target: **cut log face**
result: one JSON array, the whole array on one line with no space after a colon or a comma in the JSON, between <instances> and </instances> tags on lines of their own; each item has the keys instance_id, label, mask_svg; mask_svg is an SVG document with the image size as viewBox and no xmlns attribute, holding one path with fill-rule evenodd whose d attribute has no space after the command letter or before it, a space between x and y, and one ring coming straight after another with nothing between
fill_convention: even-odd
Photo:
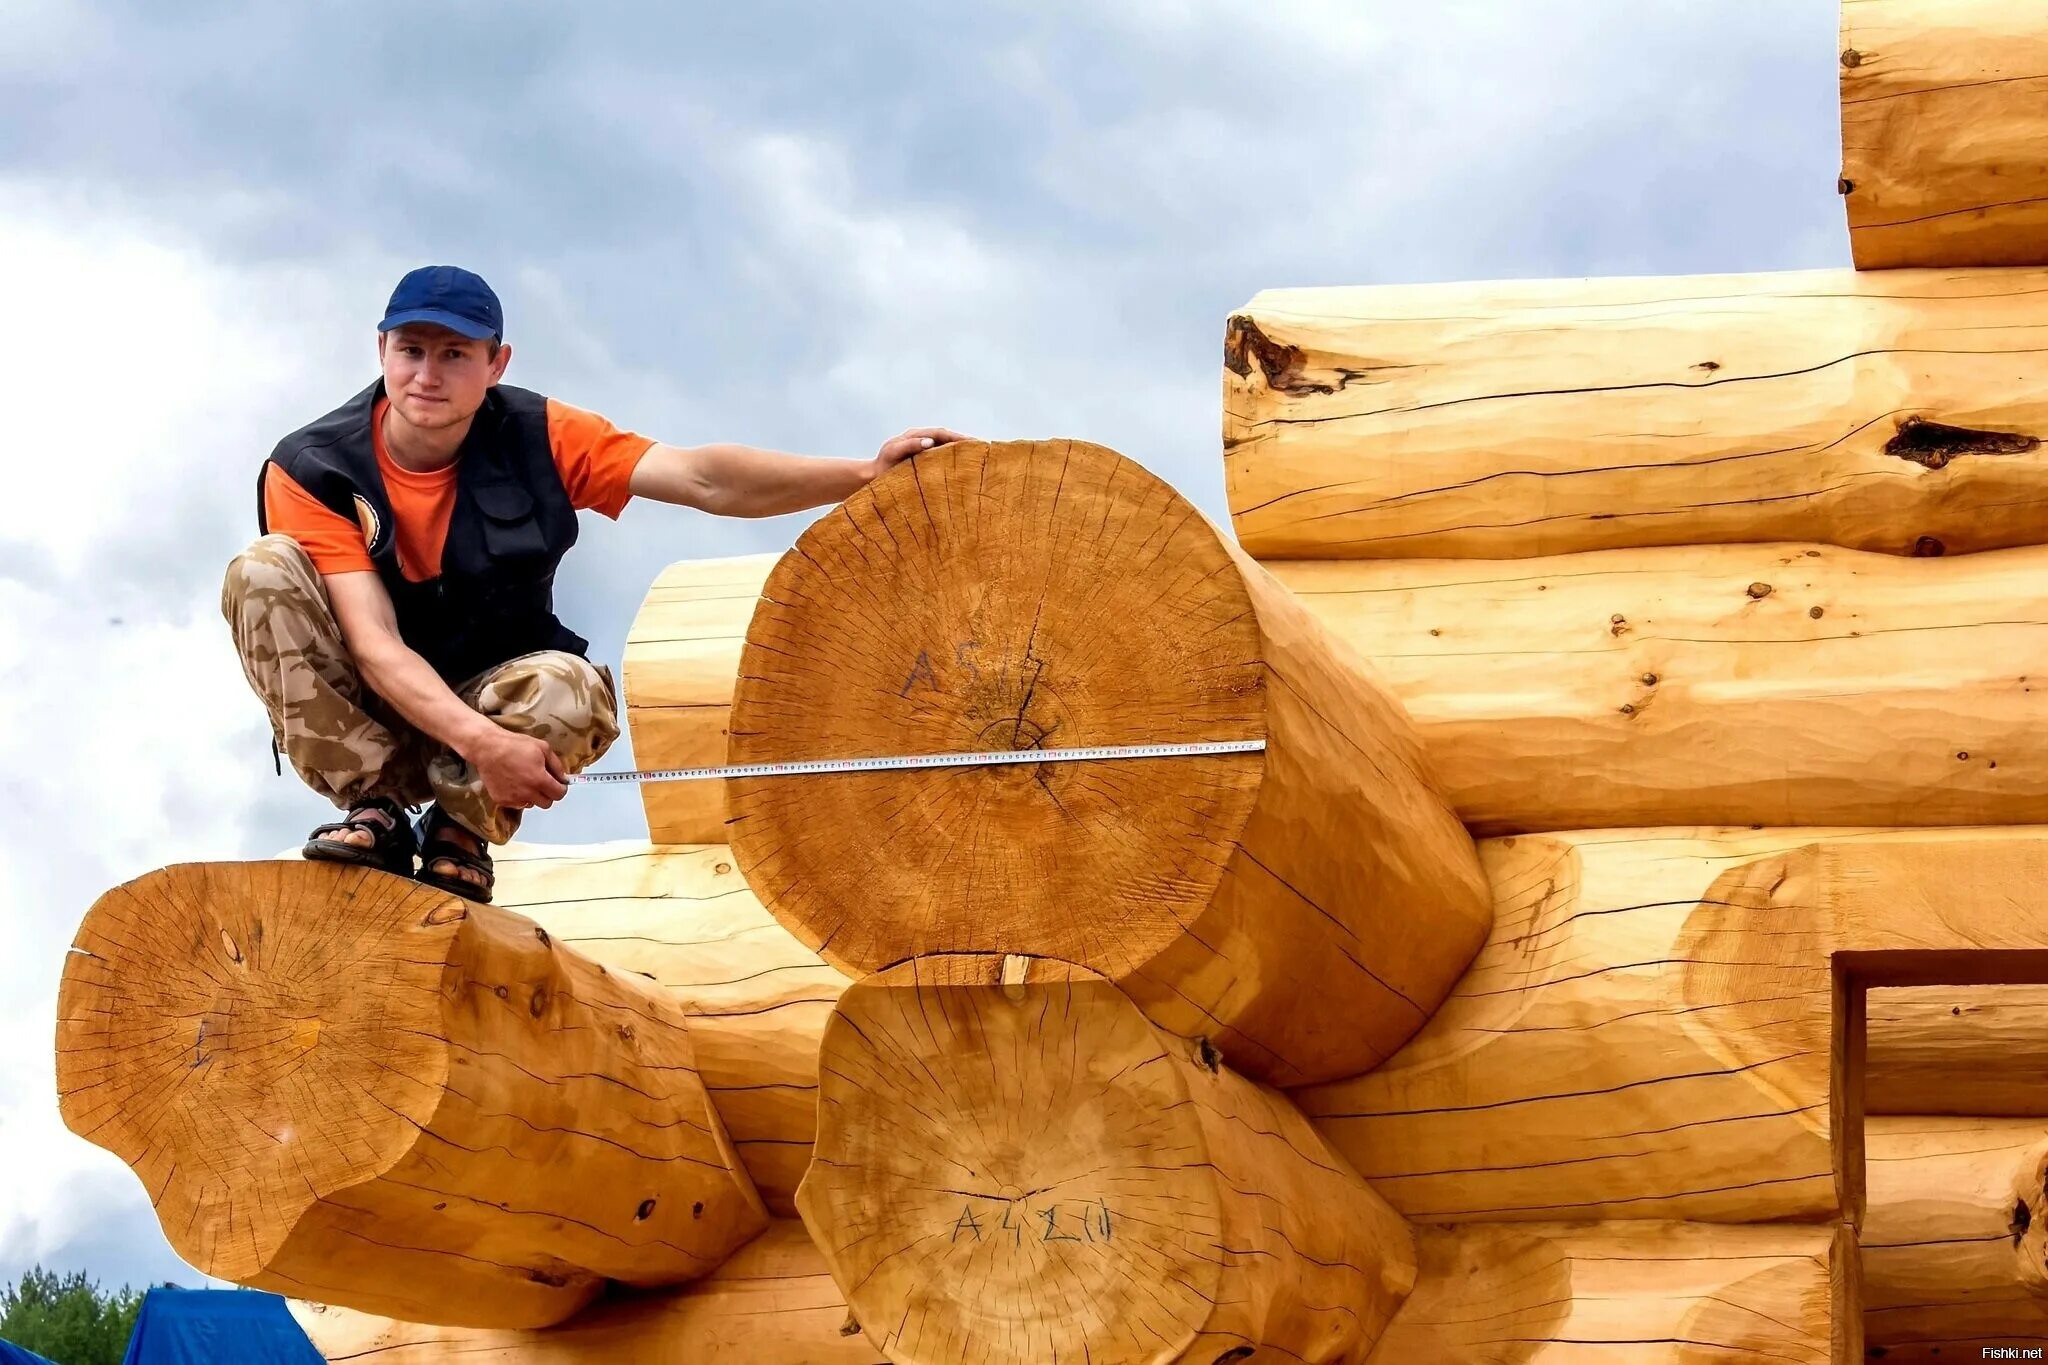
<instances>
[{"instance_id":1,"label":"cut log face","mask_svg":"<svg viewBox=\"0 0 2048 1365\"><path fill-rule=\"evenodd\" d=\"M2040 1119L1874 1116L1866 1127L1868 1206L1862 1229L1866 1329L1870 1346L1885 1348L1885 1358L1977 1360L1990 1345L2039 1350L2048 1346L2048 1205L2048 1126Z\"/></svg>"},{"instance_id":2,"label":"cut log face","mask_svg":"<svg viewBox=\"0 0 2048 1365\"><path fill-rule=\"evenodd\" d=\"M1267 566L1330 635L1369 659L1417 726L1435 783L1478 834L1687 825L1956 825L2048 822L2048 740L2034 695L2048 676L2048 628L2034 626L2048 548L1919 560L1807 545L1720 545L1603 552L1505 564L1470 561L1277 561ZM747 614L733 607L726 630L727 672L737 669ZM652 766L672 761L635 731L636 752ZM718 706L683 712L715 732L723 724ZM664 577L680 593L696 568L682 563ZM627 672L659 673L659 661L627 655ZM695 831L664 828L656 837L689 838Z\"/></svg>"},{"instance_id":3,"label":"cut log face","mask_svg":"<svg viewBox=\"0 0 2048 1365\"><path fill-rule=\"evenodd\" d=\"M1034 1365L1052 1359L1094 1360L1099 1365L1229 1360L1269 1354L1310 1362L1361 1362L1414 1279L1408 1226L1336 1158L1283 1097L1233 1074L1203 1047L1158 1031L1115 986L1081 969L1014 958L907 964L852 987L841 1000L822 1046L819 1148L797 1203L859 1319L896 1365Z\"/></svg>"},{"instance_id":4,"label":"cut log face","mask_svg":"<svg viewBox=\"0 0 2048 1365\"><path fill-rule=\"evenodd\" d=\"M1693 1365L1708 1361L1802 1362L1806 1365L1848 1365L1863 1358L1855 1294L1855 1237L1844 1225L1725 1226L1705 1223L1622 1221L1613 1223L1484 1225L1418 1230L1419 1280L1373 1357L1374 1365L1444 1362L1459 1365Z\"/></svg>"},{"instance_id":5,"label":"cut log face","mask_svg":"<svg viewBox=\"0 0 2048 1365\"><path fill-rule=\"evenodd\" d=\"M800 1222L780 1219L708 1276L672 1293L618 1299L593 1306L565 1325L541 1331L441 1327L395 1320L319 1304L293 1302L292 1314L330 1365L442 1365L453 1358L467 1365L667 1365L889 1365L850 1319L846 1305Z\"/></svg>"},{"instance_id":6,"label":"cut log face","mask_svg":"<svg viewBox=\"0 0 2048 1365\"><path fill-rule=\"evenodd\" d=\"M1867 1114L2048 1117L2048 987L2032 985L1904 987L1872 990L1868 994L1864 1105Z\"/></svg>"},{"instance_id":7,"label":"cut log face","mask_svg":"<svg viewBox=\"0 0 2048 1365\"><path fill-rule=\"evenodd\" d=\"M1843 159L1839 188L1844 196L1855 263L1861 269L1913 266L2003 266L2048 264L2048 174L2038 150L2048 135L2048 18L2027 0L1854 0L1841 6L1840 88Z\"/></svg>"},{"instance_id":8,"label":"cut log face","mask_svg":"<svg viewBox=\"0 0 2048 1365\"><path fill-rule=\"evenodd\" d=\"M1743 275L1267 290L1230 318L1225 345L1223 442L1228 499L1241 546L1256 558L1502 559L1610 548L1802 540L1910 556L2041 543L2048 509L2048 353L2040 344L2042 272L1914 272L1873 275L1835 270ZM1934 135L1945 150L1981 146L1972 136ZM2005 7L2045 32L2048 26L2017 0ZM2048 179L2029 140L2028 176ZM1906 8L1945 10L1949 0L1918 0ZM1857 0L1844 13L1889 7Z\"/></svg>"},{"instance_id":9,"label":"cut log face","mask_svg":"<svg viewBox=\"0 0 2048 1365\"><path fill-rule=\"evenodd\" d=\"M223 1279L418 1321L529 1328L567 1318L612 1279L641 1286L680 1283L712 1269L767 1222L698 1078L683 1012L655 989L568 952L529 919L380 873L331 865L277 862L172 866L106 893L87 915L66 966L59 1005L58 1084L66 1124L127 1161L146 1185L171 1244L193 1266Z\"/></svg>"},{"instance_id":10,"label":"cut log face","mask_svg":"<svg viewBox=\"0 0 2048 1365\"><path fill-rule=\"evenodd\" d=\"M1211 1038L1244 1072L1285 1084L1353 1073L1381 1061L1424 1020L1484 936L1486 897L1468 835L1424 776L1419 748L1398 703L1264 571L1238 554L1172 489L1108 449L1065 442L946 445L903 465L809 528L771 574L749 630L731 722L732 762L1261 739L1265 753L732 780L732 849L765 906L829 961L857 973L933 952L1020 953L1071 960L1115 978L1163 1028Z\"/></svg>"}]
</instances>

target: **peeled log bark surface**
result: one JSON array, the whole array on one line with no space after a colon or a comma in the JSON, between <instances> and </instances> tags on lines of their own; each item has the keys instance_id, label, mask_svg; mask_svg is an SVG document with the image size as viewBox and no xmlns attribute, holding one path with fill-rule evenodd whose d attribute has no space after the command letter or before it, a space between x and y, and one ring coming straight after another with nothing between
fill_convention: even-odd
<instances>
[{"instance_id":1,"label":"peeled log bark surface","mask_svg":"<svg viewBox=\"0 0 2048 1365\"><path fill-rule=\"evenodd\" d=\"M2048 274L2037 271L1859 273L1837 270L1767 274L1268 290L1230 318L1225 346L1223 439L1227 493L1240 544L1255 558L1510 558L1608 548L1724 542L1811 541L1903 555L2041 543L2048 499L2048 348L2041 342Z\"/></svg>"},{"instance_id":2,"label":"peeled log bark surface","mask_svg":"<svg viewBox=\"0 0 2048 1365\"><path fill-rule=\"evenodd\" d=\"M1910 266L2000 266L2048 264L2048 172L2039 150L2048 136L2048 16L2027 0L1846 0L1841 7L1840 89L1843 156L1841 179L1855 264L1864 269Z\"/></svg>"},{"instance_id":3,"label":"peeled log bark surface","mask_svg":"<svg viewBox=\"0 0 2048 1365\"><path fill-rule=\"evenodd\" d=\"M2039 584L2048 578L2048 549L2027 548L1937 559L1909 559L1813 546L1729 545L1599 552L1512 563L1465 561L1303 561L1268 565L1330 634L1369 660L1416 723L1434 778L1465 822L1481 833L1700 824L1949 825L2048 822L2048 742L2032 695L2048 672L2048 618L2041 613ZM727 606L726 669L736 670L748 609ZM698 566L680 563L664 574L662 595L687 594ZM659 660L628 651L626 670L655 686ZM674 602L651 600L635 631L657 632ZM635 730L636 753L650 766L673 761ZM690 711L697 725L720 729L720 712L713 706ZM688 832L665 825L651 804L658 838Z\"/></svg>"},{"instance_id":4,"label":"peeled log bark surface","mask_svg":"<svg viewBox=\"0 0 2048 1365\"><path fill-rule=\"evenodd\" d=\"M818 1043L833 1004L849 982L769 915L745 884L726 846L677 847L624 841L593 846L512 845L497 851L497 903L537 919L559 942L609 967L639 975L669 990L686 1015L699 1074L744 1166L771 1212L793 1218L795 1191L808 1163L815 1130Z\"/></svg>"},{"instance_id":5,"label":"peeled log bark surface","mask_svg":"<svg viewBox=\"0 0 2048 1365\"><path fill-rule=\"evenodd\" d=\"M1509 564L1466 561L1274 564L1273 568L1329 630L1372 659L1416 721L1437 780L1467 823L1480 832L1710 824L1927 826L2048 822L2048 732L2040 723L2048 669L2048 615L2040 604L2048 551L2035 547L1939 559L1906 559L1827 547L1725 545L1600 552Z\"/></svg>"},{"instance_id":6,"label":"peeled log bark surface","mask_svg":"<svg viewBox=\"0 0 2048 1365\"><path fill-rule=\"evenodd\" d=\"M1825 836L1826 830L1612 831L1485 840L1480 851L1496 896L1494 932L1457 988L1417 1038L1383 1067L1356 1078L1293 1092L1315 1125L1397 1210L1418 1222L1675 1218L1728 1221L1831 1217L1836 1206L1828 1123L1830 998L1824 961L1796 991L1769 977L1731 982L1697 1010L1687 998L1687 927L1713 883L1727 868ZM1777 1020L1800 1037L1761 1066L1735 1052L1732 1035Z\"/></svg>"},{"instance_id":7,"label":"peeled log bark surface","mask_svg":"<svg viewBox=\"0 0 2048 1365\"><path fill-rule=\"evenodd\" d=\"M677 768L716 766L726 762L729 718L741 643L775 554L687 561L670 567L655 581L628 633L623 682L628 727L639 766ZM726 844L726 784L721 781L639 783L652 839L657 844Z\"/></svg>"},{"instance_id":8,"label":"peeled log bark surface","mask_svg":"<svg viewBox=\"0 0 2048 1365\"><path fill-rule=\"evenodd\" d=\"M467 1365L615 1365L620 1362L669 1362L692 1365L889 1365L885 1358L849 1322L847 1307L801 1223L780 1219L705 1278L671 1294L600 1303L563 1326L535 1331L450 1328L403 1322L317 1304L293 1302L292 1314L330 1365L438 1365L455 1358Z\"/></svg>"},{"instance_id":9,"label":"peeled log bark surface","mask_svg":"<svg viewBox=\"0 0 2048 1365\"><path fill-rule=\"evenodd\" d=\"M1654 1217L1736 1222L1835 1218L1855 1202L1861 1157L1838 1158L1831 962L1834 954L2002 951L2048 941L2048 925L2028 907L2048 869L2048 829L2002 831L1630 830L1491 839L1480 846L1497 899L1493 935L1455 991L1415 1040L1385 1066L1357 1078L1294 1092L1309 1118L1396 1209L1420 1223Z\"/></svg>"},{"instance_id":10,"label":"peeled log bark surface","mask_svg":"<svg viewBox=\"0 0 2048 1365\"><path fill-rule=\"evenodd\" d=\"M1887 1348L1884 1359L1978 1360L1984 1347L2048 1348L2048 1191L2048 1125L2038 1119L1871 1117L1866 1128L1868 1208L1862 1227L1866 1333L1871 1346Z\"/></svg>"},{"instance_id":11,"label":"peeled log bark surface","mask_svg":"<svg viewBox=\"0 0 2048 1365\"><path fill-rule=\"evenodd\" d=\"M1484 936L1487 898L1469 836L1427 778L1412 725L1365 664L1331 638L1269 574L1236 551L1175 491L1113 451L1078 441L944 445L898 467L813 524L771 572L747 633L730 725L732 762L1261 739L1264 753L743 779L728 782L732 852L767 908L832 963L858 973L931 953L1020 953L1071 960L1115 979L1164 1029L1209 1037L1246 1074L1290 1084L1354 1073L1383 1060L1426 1019Z\"/></svg>"},{"instance_id":12,"label":"peeled log bark surface","mask_svg":"<svg viewBox=\"0 0 2048 1365\"><path fill-rule=\"evenodd\" d=\"M1903 987L1873 990L1868 994L1864 1109L1871 1114L2048 1117L2048 987L2030 985Z\"/></svg>"},{"instance_id":13,"label":"peeled log bark surface","mask_svg":"<svg viewBox=\"0 0 2048 1365\"><path fill-rule=\"evenodd\" d=\"M798 1204L859 1319L896 1365L1033 1365L1057 1359L1120 1365L1275 1357L1312 1362L1362 1362L1415 1277L1410 1229L1327 1148L1284 1097L1229 1072L1208 1049L1156 1030L1115 986L1081 969L1015 958L909 963L849 988L822 1045L819 1149Z\"/></svg>"},{"instance_id":14,"label":"peeled log bark surface","mask_svg":"<svg viewBox=\"0 0 2048 1365\"><path fill-rule=\"evenodd\" d=\"M1862 1358L1855 1294L1854 1237L1841 1225L1726 1226L1697 1223L1624 1221L1602 1224L1479 1225L1418 1231L1419 1282L1372 1357L1374 1365L1451 1362L1461 1365L1700 1365L1764 1360L1812 1365L1847 1365Z\"/></svg>"},{"instance_id":15,"label":"peeled log bark surface","mask_svg":"<svg viewBox=\"0 0 2048 1365\"><path fill-rule=\"evenodd\" d=\"M683 1012L657 990L567 951L531 920L383 874L333 865L277 861L168 867L104 894L88 914L67 961L59 1000L58 1085L66 1124L135 1168L176 1251L196 1268L227 1280L418 1321L529 1328L563 1320L612 1279L638 1285L674 1284L708 1272L767 1222L698 1078Z\"/></svg>"}]
</instances>

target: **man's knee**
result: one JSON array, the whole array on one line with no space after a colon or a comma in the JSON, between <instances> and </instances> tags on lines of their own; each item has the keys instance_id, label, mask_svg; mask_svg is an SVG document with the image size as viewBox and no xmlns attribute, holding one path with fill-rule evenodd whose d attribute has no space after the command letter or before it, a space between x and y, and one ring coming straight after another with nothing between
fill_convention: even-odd
<instances>
[{"instance_id":1,"label":"man's knee","mask_svg":"<svg viewBox=\"0 0 2048 1365\"><path fill-rule=\"evenodd\" d=\"M560 752L582 748L601 753L619 734L616 691L609 669L565 651L545 651L516 658L487 674L478 687L474 704L487 714L504 718L519 717L518 729L549 741Z\"/></svg>"},{"instance_id":2,"label":"man's knee","mask_svg":"<svg viewBox=\"0 0 2048 1365\"><path fill-rule=\"evenodd\" d=\"M304 548L289 536L274 533L259 537L231 561L224 576L222 602L224 612L241 602L257 599L274 600L282 596L319 596L319 577Z\"/></svg>"}]
</instances>

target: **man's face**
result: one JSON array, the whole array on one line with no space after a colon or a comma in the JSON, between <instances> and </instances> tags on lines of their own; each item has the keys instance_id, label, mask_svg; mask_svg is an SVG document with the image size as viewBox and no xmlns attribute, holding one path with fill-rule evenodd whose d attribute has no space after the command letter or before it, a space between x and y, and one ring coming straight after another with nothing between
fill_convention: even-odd
<instances>
[{"instance_id":1,"label":"man's face","mask_svg":"<svg viewBox=\"0 0 2048 1365\"><path fill-rule=\"evenodd\" d=\"M380 336L379 347L387 396L402 418L416 427L431 429L446 428L467 421L479 409L489 388L503 376L512 348L501 344L493 356L490 340L472 340L450 330L429 324L406 324Z\"/></svg>"}]
</instances>

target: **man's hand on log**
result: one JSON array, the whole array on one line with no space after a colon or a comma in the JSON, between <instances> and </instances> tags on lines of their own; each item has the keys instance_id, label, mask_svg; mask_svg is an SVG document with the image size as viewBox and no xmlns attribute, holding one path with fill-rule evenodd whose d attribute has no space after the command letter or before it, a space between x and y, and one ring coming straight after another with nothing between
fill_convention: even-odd
<instances>
[{"instance_id":1,"label":"man's hand on log","mask_svg":"<svg viewBox=\"0 0 2048 1365\"><path fill-rule=\"evenodd\" d=\"M956 441L976 439L942 427L911 428L883 444L873 462L872 477L878 477L902 461L934 447Z\"/></svg>"},{"instance_id":2,"label":"man's hand on log","mask_svg":"<svg viewBox=\"0 0 2048 1365\"><path fill-rule=\"evenodd\" d=\"M497 734L466 756L476 768L492 801L502 806L523 809L533 807L546 809L567 794L567 774L555 752L546 741L495 726Z\"/></svg>"}]
</instances>

